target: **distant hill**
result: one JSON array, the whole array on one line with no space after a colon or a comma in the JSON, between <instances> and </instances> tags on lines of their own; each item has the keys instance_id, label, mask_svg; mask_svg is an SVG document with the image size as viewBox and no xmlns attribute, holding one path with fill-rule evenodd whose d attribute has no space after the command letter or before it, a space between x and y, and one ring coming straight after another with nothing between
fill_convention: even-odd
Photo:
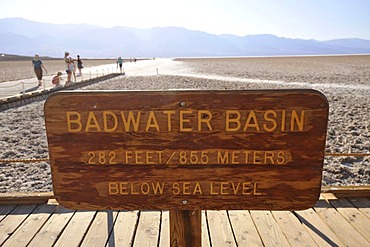
<instances>
[{"instance_id":1,"label":"distant hill","mask_svg":"<svg viewBox=\"0 0 370 247\"><path fill-rule=\"evenodd\" d=\"M0 54L0 61L18 61L27 60L29 61L33 59L33 57L26 56L22 56L7 54Z\"/></svg>"},{"instance_id":2,"label":"distant hill","mask_svg":"<svg viewBox=\"0 0 370 247\"><path fill-rule=\"evenodd\" d=\"M370 54L370 40L358 39L353 38L324 41L284 38L268 34L240 36L226 34L222 35L215 35L204 32L190 30L178 27L171 27L140 29L128 27L122 27L104 28L92 25L61 25L42 23L17 18L0 19L0 53L32 56L37 53L41 56L63 57L65 51L69 51L74 57L78 54L86 58L112 58L120 56L127 57L189 57L220 56L263 56L286 55L311 55L334 54Z\"/></svg>"},{"instance_id":3,"label":"distant hill","mask_svg":"<svg viewBox=\"0 0 370 247\"><path fill-rule=\"evenodd\" d=\"M29 61L33 59L35 57L33 56L23 56L19 55L9 54L0 53L0 61ZM54 58L46 56L40 56L40 59L45 60L52 60L61 59L59 58Z\"/></svg>"}]
</instances>

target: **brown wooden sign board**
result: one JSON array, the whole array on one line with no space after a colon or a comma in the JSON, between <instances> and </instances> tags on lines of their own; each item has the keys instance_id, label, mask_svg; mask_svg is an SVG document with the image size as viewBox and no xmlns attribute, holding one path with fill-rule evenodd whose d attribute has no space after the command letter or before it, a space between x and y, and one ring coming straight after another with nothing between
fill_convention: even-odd
<instances>
[{"instance_id":1,"label":"brown wooden sign board","mask_svg":"<svg viewBox=\"0 0 370 247\"><path fill-rule=\"evenodd\" d=\"M324 95L314 90L275 90L270 91L98 91L63 92L51 95L45 104L45 117L51 165L54 194L59 203L65 207L74 209L177 210L223 210L230 209L283 210L298 210L312 207L316 202L320 193L328 113L328 103Z\"/></svg>"}]
</instances>

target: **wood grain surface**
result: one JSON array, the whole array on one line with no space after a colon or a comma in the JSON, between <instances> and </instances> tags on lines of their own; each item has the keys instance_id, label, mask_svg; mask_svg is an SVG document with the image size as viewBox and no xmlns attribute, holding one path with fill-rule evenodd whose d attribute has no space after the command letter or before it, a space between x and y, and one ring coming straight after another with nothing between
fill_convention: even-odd
<instances>
[{"instance_id":1,"label":"wood grain surface","mask_svg":"<svg viewBox=\"0 0 370 247\"><path fill-rule=\"evenodd\" d=\"M51 95L45 104L45 116L54 191L56 199L64 207L76 209L124 209L128 210L151 209L171 210L240 209L279 210L299 210L311 207L316 203L320 193L329 104L324 95L314 90L273 90L267 91L104 91L64 92Z\"/></svg>"}]
</instances>

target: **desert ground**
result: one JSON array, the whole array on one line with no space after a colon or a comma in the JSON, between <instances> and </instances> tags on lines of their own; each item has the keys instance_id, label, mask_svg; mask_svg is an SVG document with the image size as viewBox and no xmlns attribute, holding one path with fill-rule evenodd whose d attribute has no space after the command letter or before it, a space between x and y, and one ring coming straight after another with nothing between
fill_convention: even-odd
<instances>
[{"instance_id":1,"label":"desert ground","mask_svg":"<svg viewBox=\"0 0 370 247\"><path fill-rule=\"evenodd\" d=\"M364 55L362 56L327 56L285 57L266 57L244 58L219 58L179 59L175 59L179 61L184 61L198 72L206 74L215 74L225 76L263 80L307 83L314 84L318 83L343 84L356 84L369 85L370 81L370 55Z\"/></svg>"},{"instance_id":2,"label":"desert ground","mask_svg":"<svg viewBox=\"0 0 370 247\"><path fill-rule=\"evenodd\" d=\"M115 79L101 82L82 88L82 90L160 90L183 89L216 90L251 90L293 88L312 88L322 92L328 99L330 107L325 153L353 153L370 154L370 56L318 56L316 57L270 57L248 58L215 58L165 59L148 62L148 66L155 62L151 69L152 74L140 73L140 69L131 70L126 67L126 76L121 76ZM44 100L1 112L0 125L0 144L2 148L0 154L0 159L19 159L42 158L48 157L48 148L45 129L43 108ZM0 175L0 192L52 191L50 165L46 162L34 162L32 163L0 163L2 171ZM370 185L370 156L343 156L339 157L325 156L322 184L326 186ZM159 74L153 74L156 68Z\"/></svg>"}]
</instances>

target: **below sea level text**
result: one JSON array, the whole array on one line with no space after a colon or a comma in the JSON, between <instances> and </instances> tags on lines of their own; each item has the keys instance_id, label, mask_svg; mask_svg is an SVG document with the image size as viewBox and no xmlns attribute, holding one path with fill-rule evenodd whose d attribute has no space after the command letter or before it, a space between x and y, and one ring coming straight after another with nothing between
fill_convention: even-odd
<instances>
[{"instance_id":1,"label":"below sea level text","mask_svg":"<svg viewBox=\"0 0 370 247\"><path fill-rule=\"evenodd\" d=\"M259 189L259 184L256 182L185 182L175 182L171 183L161 182L129 182L123 181L121 182L108 182L106 185L108 195L161 195L165 194L180 195L232 195L259 196L267 194Z\"/></svg>"}]
</instances>

